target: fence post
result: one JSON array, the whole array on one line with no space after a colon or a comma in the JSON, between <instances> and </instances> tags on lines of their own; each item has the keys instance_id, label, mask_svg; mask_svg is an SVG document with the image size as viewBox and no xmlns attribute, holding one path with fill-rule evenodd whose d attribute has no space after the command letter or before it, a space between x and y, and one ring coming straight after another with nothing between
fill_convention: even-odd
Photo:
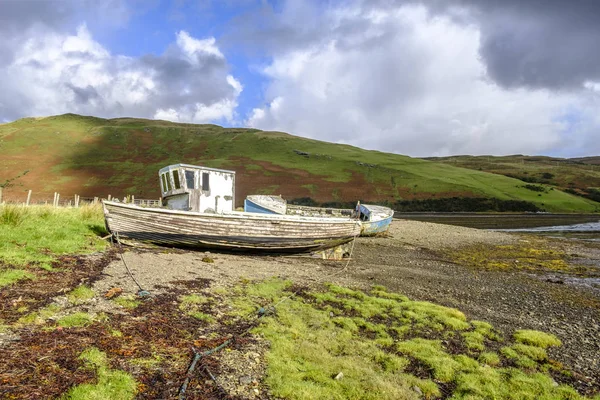
<instances>
[{"instance_id":1,"label":"fence post","mask_svg":"<svg viewBox=\"0 0 600 400\"><path fill-rule=\"evenodd\" d=\"M109 193L107 199L109 201L111 201L111 196Z\"/></svg>"},{"instance_id":2,"label":"fence post","mask_svg":"<svg viewBox=\"0 0 600 400\"><path fill-rule=\"evenodd\" d=\"M135 196L133 195L131 195L131 203L134 204L135 204Z\"/></svg>"},{"instance_id":3,"label":"fence post","mask_svg":"<svg viewBox=\"0 0 600 400\"><path fill-rule=\"evenodd\" d=\"M59 206L60 198L60 194L58 193L56 193L56 203L55 207L58 207Z\"/></svg>"},{"instance_id":4,"label":"fence post","mask_svg":"<svg viewBox=\"0 0 600 400\"><path fill-rule=\"evenodd\" d=\"M53 207L56 207L57 199L57 194L58 193L54 192L53 203Z\"/></svg>"},{"instance_id":5,"label":"fence post","mask_svg":"<svg viewBox=\"0 0 600 400\"><path fill-rule=\"evenodd\" d=\"M26 206L29 206L32 192L32 190L29 190L28 193L26 202Z\"/></svg>"},{"instance_id":6,"label":"fence post","mask_svg":"<svg viewBox=\"0 0 600 400\"><path fill-rule=\"evenodd\" d=\"M79 195L75 194L74 199L74 205L77 209L79 206Z\"/></svg>"},{"instance_id":7,"label":"fence post","mask_svg":"<svg viewBox=\"0 0 600 400\"><path fill-rule=\"evenodd\" d=\"M95 206L98 202L98 197L94 197L93 203Z\"/></svg>"}]
</instances>

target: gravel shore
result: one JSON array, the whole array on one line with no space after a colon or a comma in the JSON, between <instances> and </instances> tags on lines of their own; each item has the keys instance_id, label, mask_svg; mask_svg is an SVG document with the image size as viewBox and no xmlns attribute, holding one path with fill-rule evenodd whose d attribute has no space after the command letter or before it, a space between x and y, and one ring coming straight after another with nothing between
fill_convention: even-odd
<instances>
[{"instance_id":1,"label":"gravel shore","mask_svg":"<svg viewBox=\"0 0 600 400\"><path fill-rule=\"evenodd\" d=\"M204 278L211 279L215 285L232 285L241 278L258 279L276 276L292 279L296 283L309 286L319 284L325 281L365 288L377 283L404 294L415 300L425 300L460 309L470 318L489 321L507 336L517 329L536 329L556 334L564 344L551 352L551 356L574 371L582 389L589 393L600 390L600 291L593 288L569 284L564 280L548 279L544 274L515 271L484 271L452 262L448 254L465 246L481 244L492 246L510 244L527 239L521 235L486 231L446 225L404 220L395 220L387 237L357 238L350 261L327 261L309 257L273 257L164 250L129 250L124 255L125 261L142 287L152 292L160 292L168 282ZM94 289L102 293L113 287L123 288L127 292L136 293L138 289L126 272L121 259L113 262L104 270L105 278L96 282ZM579 255L580 261L600 269L600 244L593 245L566 241L550 241L548 244ZM203 257L209 257L215 262L209 263L203 261Z\"/></svg>"}]
</instances>

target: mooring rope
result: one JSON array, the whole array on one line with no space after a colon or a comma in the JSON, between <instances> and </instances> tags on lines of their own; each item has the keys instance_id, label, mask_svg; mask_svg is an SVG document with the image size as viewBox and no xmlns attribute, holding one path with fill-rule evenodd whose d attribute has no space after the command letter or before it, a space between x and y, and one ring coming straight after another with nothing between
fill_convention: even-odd
<instances>
[{"instance_id":1,"label":"mooring rope","mask_svg":"<svg viewBox=\"0 0 600 400\"><path fill-rule=\"evenodd\" d=\"M122 261L129 275L134 282L138 286L139 290L137 294L140 297L146 297L151 295L149 291L144 290L140 283L138 282L129 268L124 258L123 253L123 249L121 241L120 241L118 232L114 232L111 236L111 244L114 245L113 238L114 237L119 245L119 254Z\"/></svg>"}]
</instances>

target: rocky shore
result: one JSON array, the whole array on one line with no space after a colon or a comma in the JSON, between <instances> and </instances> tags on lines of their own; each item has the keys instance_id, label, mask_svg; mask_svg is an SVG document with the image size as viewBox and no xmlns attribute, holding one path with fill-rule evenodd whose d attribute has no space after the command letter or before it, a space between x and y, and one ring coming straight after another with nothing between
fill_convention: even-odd
<instances>
[{"instance_id":1,"label":"rocky shore","mask_svg":"<svg viewBox=\"0 0 600 400\"><path fill-rule=\"evenodd\" d=\"M517 329L534 329L550 332L559 337L563 345L551 352L551 357L572 370L580 391L590 394L600 389L600 292L597 288L569 283L569 272L557 271L507 269L493 270L457 262L452 255L470 246L495 249L530 241L529 236L485 231L461 227L404 220L395 220L387 237L357 238L350 261L327 261L309 257L273 257L191 252L175 250L132 250L125 253L124 258L138 281L147 290L158 293L170 282L202 278L211 280L215 285L231 286L241 278L259 279L277 276L293 280L296 284L309 286L330 282L362 288L377 284L406 295L415 300L425 300L460 309L470 318L489 321L508 337ZM554 240L537 239L532 246L543 246L568 256L567 262L585 264L588 270L600 269L600 245ZM114 286L122 288L127 292L136 293L138 289L126 272L121 259L113 262L104 270L105 278L96 282L94 290L102 293Z\"/></svg>"}]
</instances>

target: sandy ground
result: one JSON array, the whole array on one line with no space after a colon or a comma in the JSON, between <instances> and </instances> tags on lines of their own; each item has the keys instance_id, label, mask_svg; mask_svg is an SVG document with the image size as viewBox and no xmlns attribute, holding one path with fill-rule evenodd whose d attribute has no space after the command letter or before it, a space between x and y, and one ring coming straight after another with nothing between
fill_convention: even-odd
<instances>
[{"instance_id":1,"label":"sandy ground","mask_svg":"<svg viewBox=\"0 0 600 400\"><path fill-rule=\"evenodd\" d=\"M538 329L553 333L561 339L563 346L551 352L551 356L574 370L583 387L600 388L600 291L592 288L561 283L543 276L517 272L481 271L450 262L444 254L454 249L473 244L507 244L526 239L519 235L484 231L461 227L404 220L398 220L393 223L388 237L357 238L351 260L329 261L308 257L295 257L254 256L160 249L147 250L129 249L123 254L123 258L142 288L154 294L159 293L171 282L203 278L211 280L213 285L234 285L240 278L257 279L278 276L308 286L329 282L363 288L379 284L418 300L426 300L460 309L470 318L491 322L508 336L516 329ZM104 278L95 283L94 289L102 294L113 287L123 288L125 292L136 293L139 289L128 274L122 260L118 259L104 269ZM573 242L560 242L562 248L582 256L588 264L600 268L600 245L586 245ZM213 259L213 263L203 262L204 256Z\"/></svg>"}]
</instances>

